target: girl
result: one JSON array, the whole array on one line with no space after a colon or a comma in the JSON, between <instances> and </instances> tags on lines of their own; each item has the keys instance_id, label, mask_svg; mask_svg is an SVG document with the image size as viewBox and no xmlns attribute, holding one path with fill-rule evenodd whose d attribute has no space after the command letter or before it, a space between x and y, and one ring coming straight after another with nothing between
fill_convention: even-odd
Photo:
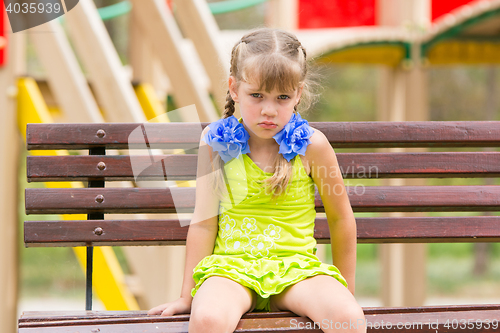
<instances>
[{"instance_id":1,"label":"girl","mask_svg":"<svg viewBox=\"0 0 500 333\"><path fill-rule=\"evenodd\" d=\"M366 332L363 311L353 297L355 286L356 236L355 221L334 151L323 133L311 127L298 115L298 106L307 108L311 93L305 50L295 36L285 31L264 28L254 31L242 37L232 50L228 96L223 119L211 124L203 130L198 157L198 172L195 209L187 237L185 270L181 297L175 301L155 307L148 313L168 316L180 313L191 313L189 332L233 332L243 314L253 310L277 311L288 310L311 319L325 332L344 331ZM314 185L316 185L324 205L330 230L334 266L321 263L315 255L314 222L315 218ZM234 117L235 103L239 104L242 117L239 121Z\"/></svg>"}]
</instances>

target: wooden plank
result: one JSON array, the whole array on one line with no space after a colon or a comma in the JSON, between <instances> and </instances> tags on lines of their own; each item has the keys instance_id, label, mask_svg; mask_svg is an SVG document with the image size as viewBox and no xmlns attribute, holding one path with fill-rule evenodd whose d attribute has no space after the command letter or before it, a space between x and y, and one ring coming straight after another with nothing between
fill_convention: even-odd
<instances>
[{"instance_id":1,"label":"wooden plank","mask_svg":"<svg viewBox=\"0 0 500 333\"><path fill-rule=\"evenodd\" d=\"M165 220L154 220L101 220L79 221L24 221L24 239L26 247L47 246L83 246L87 245L100 246L108 245L117 246L170 245L185 244L188 228L189 220L180 221L175 219ZM392 217L356 218L358 243L419 243L458 242L498 242L500 238L500 216L461 216L459 217ZM330 235L326 218L317 218L315 222L315 232L314 236L318 243L330 243Z\"/></svg>"},{"instance_id":2,"label":"wooden plank","mask_svg":"<svg viewBox=\"0 0 500 333\"><path fill-rule=\"evenodd\" d=\"M202 130L209 123L148 123L147 125L142 123L126 123L122 124L114 123L105 123L101 124L80 124L77 126L70 124L55 124L51 125L33 124L28 124L27 149L66 149L70 150L85 149L98 146L102 146L108 149L124 149L145 148L147 143L149 148L173 149L180 148L189 148L198 147ZM143 137L135 135L131 136L132 133L137 133L137 131L142 131L147 134Z\"/></svg>"},{"instance_id":3,"label":"wooden plank","mask_svg":"<svg viewBox=\"0 0 500 333\"><path fill-rule=\"evenodd\" d=\"M388 331L409 332L464 332L464 324L461 320L465 319L465 327L468 332L492 332L496 330L491 326L495 325L498 329L498 320L500 313L499 309L477 310L469 309L446 311L426 311L371 313L365 312L366 322L360 322L359 325L366 325L369 332L384 332ZM19 332L31 332L35 327L40 332L78 332L95 330L101 332L187 332L188 322L184 320L180 321L172 321L172 317L150 316L146 317L86 320L35 322L28 322L20 323ZM321 332L322 324L335 326L335 322L319 323L319 327L314 325L309 319L293 315L288 317L281 316L273 317L242 318L238 324L235 332L269 332L270 330L278 332ZM489 323L489 328L486 327L485 323ZM354 325L359 323L350 323Z\"/></svg>"},{"instance_id":4,"label":"wooden plank","mask_svg":"<svg viewBox=\"0 0 500 333\"><path fill-rule=\"evenodd\" d=\"M105 117L107 121L116 122L141 122L146 121L129 79L123 67L120 59L107 32L103 22L99 16L93 1L82 1L65 15L72 39L82 62L90 75L94 90L105 111Z\"/></svg>"},{"instance_id":5,"label":"wooden plank","mask_svg":"<svg viewBox=\"0 0 500 333\"><path fill-rule=\"evenodd\" d=\"M265 24L267 27L283 29L290 31L294 31L298 30L299 10L299 0L272 0L267 3L268 8L266 9Z\"/></svg>"},{"instance_id":6,"label":"wooden plank","mask_svg":"<svg viewBox=\"0 0 500 333\"><path fill-rule=\"evenodd\" d=\"M183 107L195 104L198 111L199 120L211 122L217 120L219 116L210 100L208 92L201 87L199 83L199 74L194 71L186 56L187 49L183 47L184 45L184 40L172 14L164 1L151 0L147 1L132 0L134 17L153 47L156 55L158 56L172 84L173 94L178 107Z\"/></svg>"},{"instance_id":7,"label":"wooden plank","mask_svg":"<svg viewBox=\"0 0 500 333\"><path fill-rule=\"evenodd\" d=\"M168 317L152 316L148 316L146 310L141 310L137 311L26 311L22 313L19 319L19 323L24 323L38 321L90 320L89 321L101 318L114 318L118 319L123 318L135 318L146 317L154 321L185 321L189 319L189 314L180 314ZM369 315L399 313L403 314L420 313L438 313L445 312L450 313L454 312L477 311L496 311L500 310L500 304L474 304L470 305L445 305L417 307L364 307L363 311L365 315ZM243 315L241 319L264 318L293 317L299 317L295 314L288 311L281 311L279 312L248 312Z\"/></svg>"},{"instance_id":8,"label":"wooden plank","mask_svg":"<svg viewBox=\"0 0 500 333\"><path fill-rule=\"evenodd\" d=\"M310 122L311 126L323 132L334 147L343 148L424 147L500 147L500 121L435 121L428 122ZM131 144L139 144L144 145L143 139L129 142L131 133L144 125L139 123L119 123L115 124L28 124L29 134L27 138L27 149L85 149L96 146L103 146L114 149L139 148ZM197 146L199 142L201 131L208 123L152 123L147 125L147 137L150 148L180 148ZM103 130L106 136L100 137L96 135L98 130Z\"/></svg>"},{"instance_id":9,"label":"wooden plank","mask_svg":"<svg viewBox=\"0 0 500 333\"><path fill-rule=\"evenodd\" d=\"M129 64L132 68L132 83L147 84L152 86L155 92L161 94L160 98L165 102L168 92L171 90L170 83L165 73L160 61L153 51L153 46L150 40L144 38L145 34L142 30L140 23L137 17L137 12L132 10L129 15L128 32L129 36L128 51ZM149 121L152 118L147 117Z\"/></svg>"},{"instance_id":10,"label":"wooden plank","mask_svg":"<svg viewBox=\"0 0 500 333\"><path fill-rule=\"evenodd\" d=\"M26 189L26 213L31 214L133 213L157 213L192 212L194 208L195 188L166 188L162 189L128 188L117 189L113 188L59 189L32 189ZM380 212L397 211L401 212L446 211L498 211L500 207L500 186L407 186L403 187L393 186L386 187L372 186L367 187L357 186L346 187L351 205L354 212ZM320 196L316 192L315 207L318 212L324 212ZM329 189L325 188L324 191L342 191L342 189Z\"/></svg>"},{"instance_id":11,"label":"wooden plank","mask_svg":"<svg viewBox=\"0 0 500 333\"><path fill-rule=\"evenodd\" d=\"M70 180L87 181L91 179L103 179L107 181L137 180L134 176L134 170L144 170L136 177L140 180L192 180L196 178L197 155L184 155L176 154L174 155L166 155L154 156L154 164L151 160L151 156L73 156L56 157L40 156L28 156L27 161L27 165L28 181L55 181ZM134 167L132 167L131 158L133 158Z\"/></svg>"},{"instance_id":12,"label":"wooden plank","mask_svg":"<svg viewBox=\"0 0 500 333\"><path fill-rule=\"evenodd\" d=\"M134 188L104 188L100 189L92 188L85 188L83 189L26 189L26 212L29 214L71 214L88 212L89 213L166 213L185 212L193 212L195 188L158 188L154 189ZM173 195L179 200L175 207L174 204Z\"/></svg>"},{"instance_id":13,"label":"wooden plank","mask_svg":"<svg viewBox=\"0 0 500 333\"><path fill-rule=\"evenodd\" d=\"M196 179L197 155L173 155L139 156L43 156L27 156L27 176L29 182L52 181L85 181L98 178L106 181L121 180L135 180L134 170L143 170L139 175L141 180L191 180ZM444 178L500 177L500 152L446 152L444 153L338 153L337 157L342 175L344 179L384 178ZM133 157L134 169L130 162Z\"/></svg>"},{"instance_id":14,"label":"wooden plank","mask_svg":"<svg viewBox=\"0 0 500 333\"><path fill-rule=\"evenodd\" d=\"M12 33L3 7L0 15L4 15L3 26L5 36L9 37L8 48L3 51L8 60L7 66L0 67L0 92L0 104L2 108L0 115L0 173L2 177L0 189L0 209L1 215L0 226L2 231L0 237L0 332L15 332L17 315L19 274L19 238L18 221L19 175L20 169L19 156L21 145L17 124L17 105L16 96L12 93L16 91L16 77L26 72L19 72L26 64L25 54L26 34Z\"/></svg>"},{"instance_id":15,"label":"wooden plank","mask_svg":"<svg viewBox=\"0 0 500 333\"><path fill-rule=\"evenodd\" d=\"M211 81L211 91L218 106L219 110L223 110L226 102L226 96L228 89L227 84L229 76L229 65L230 59L223 50L225 48L221 44L220 32L217 24L205 0L175 0L176 12L176 17L183 31L189 39L193 42L202 63ZM239 111L235 111L235 116L239 118Z\"/></svg>"},{"instance_id":16,"label":"wooden plank","mask_svg":"<svg viewBox=\"0 0 500 333\"><path fill-rule=\"evenodd\" d=\"M101 123L105 121L90 90L87 80L81 70L78 61L62 28L58 20L53 20L46 23L27 30L36 50L37 55L44 67L51 89L59 104L64 110L65 115L68 122L96 122Z\"/></svg>"}]
</instances>

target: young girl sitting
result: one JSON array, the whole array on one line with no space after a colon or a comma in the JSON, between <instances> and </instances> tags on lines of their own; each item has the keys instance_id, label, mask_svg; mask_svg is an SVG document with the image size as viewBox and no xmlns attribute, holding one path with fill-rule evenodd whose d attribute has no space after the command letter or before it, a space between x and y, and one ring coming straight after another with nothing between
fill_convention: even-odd
<instances>
[{"instance_id":1,"label":"young girl sitting","mask_svg":"<svg viewBox=\"0 0 500 333\"><path fill-rule=\"evenodd\" d=\"M254 31L242 37L232 50L228 95L223 119L210 124L202 133L198 158L198 172L195 209L187 237L185 270L181 297L175 301L158 306L149 311L149 315L160 314L166 316L182 313L191 313L188 332L233 332L243 314L250 311L277 311L288 310L311 319L325 332L366 332L364 314L354 298L356 253L356 228L355 221L334 151L323 133L311 127L298 113L298 106L308 108L306 101L310 93L310 81L305 50L295 36L285 31L265 28ZM314 224L315 214L315 184L324 205L330 230L334 266L323 263L315 256ZM238 120L234 117L235 103L239 104L242 117Z\"/></svg>"}]
</instances>

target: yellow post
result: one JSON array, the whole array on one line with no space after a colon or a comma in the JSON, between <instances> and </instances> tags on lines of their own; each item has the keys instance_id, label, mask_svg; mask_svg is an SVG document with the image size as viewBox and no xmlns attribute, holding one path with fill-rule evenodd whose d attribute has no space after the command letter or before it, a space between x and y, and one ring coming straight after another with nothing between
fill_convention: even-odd
<instances>
[{"instance_id":1,"label":"yellow post","mask_svg":"<svg viewBox=\"0 0 500 333\"><path fill-rule=\"evenodd\" d=\"M8 44L8 64L0 69L0 152L0 173L3 177L0 189L0 210L1 214L0 227L0 333L12 333L17 331L16 327L18 295L18 265L19 261L18 250L19 239L18 232L18 173L18 157L21 142L16 128L15 103L15 78L19 71L18 67L23 65L23 52L18 49L24 47L24 38L22 34L7 33L9 39ZM7 28L7 24L2 29Z\"/></svg>"}]
</instances>

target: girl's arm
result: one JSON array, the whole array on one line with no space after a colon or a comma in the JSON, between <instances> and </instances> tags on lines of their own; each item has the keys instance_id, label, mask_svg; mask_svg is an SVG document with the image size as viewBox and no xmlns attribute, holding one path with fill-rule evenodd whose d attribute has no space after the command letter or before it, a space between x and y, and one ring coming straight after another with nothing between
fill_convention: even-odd
<instances>
[{"instance_id":1,"label":"girl's arm","mask_svg":"<svg viewBox=\"0 0 500 333\"><path fill-rule=\"evenodd\" d=\"M186 243L186 259L183 286L181 293L181 297L185 297L191 299L191 290L194 286L193 273L193 268L205 257L212 254L218 229L218 217L219 201L214 194L214 190L208 178L212 172L212 148L204 142L203 138L208 130L207 126L201 135L198 156L196 187L196 195L195 208L189 228Z\"/></svg>"},{"instance_id":2,"label":"girl's arm","mask_svg":"<svg viewBox=\"0 0 500 333\"><path fill-rule=\"evenodd\" d=\"M354 295L355 285L356 249L357 239L355 218L349 200L335 153L328 140L323 133L316 129L315 132L310 138L311 142L306 151L306 157L311 167L311 175L317 187L323 203L329 226L333 263L340 271L348 284L348 288Z\"/></svg>"},{"instance_id":3,"label":"girl's arm","mask_svg":"<svg viewBox=\"0 0 500 333\"><path fill-rule=\"evenodd\" d=\"M183 281L180 298L176 301L163 304L150 310L147 314L152 314L173 315L179 313L190 313L192 299L191 291L195 284L192 276L194 267L205 257L212 254L218 229L218 217L219 201L214 194L212 186L208 180L208 176L212 171L211 162L212 150L201 138L198 155L195 208L188 231L186 243L186 257ZM208 129L208 126L202 133L202 138Z\"/></svg>"}]
</instances>

